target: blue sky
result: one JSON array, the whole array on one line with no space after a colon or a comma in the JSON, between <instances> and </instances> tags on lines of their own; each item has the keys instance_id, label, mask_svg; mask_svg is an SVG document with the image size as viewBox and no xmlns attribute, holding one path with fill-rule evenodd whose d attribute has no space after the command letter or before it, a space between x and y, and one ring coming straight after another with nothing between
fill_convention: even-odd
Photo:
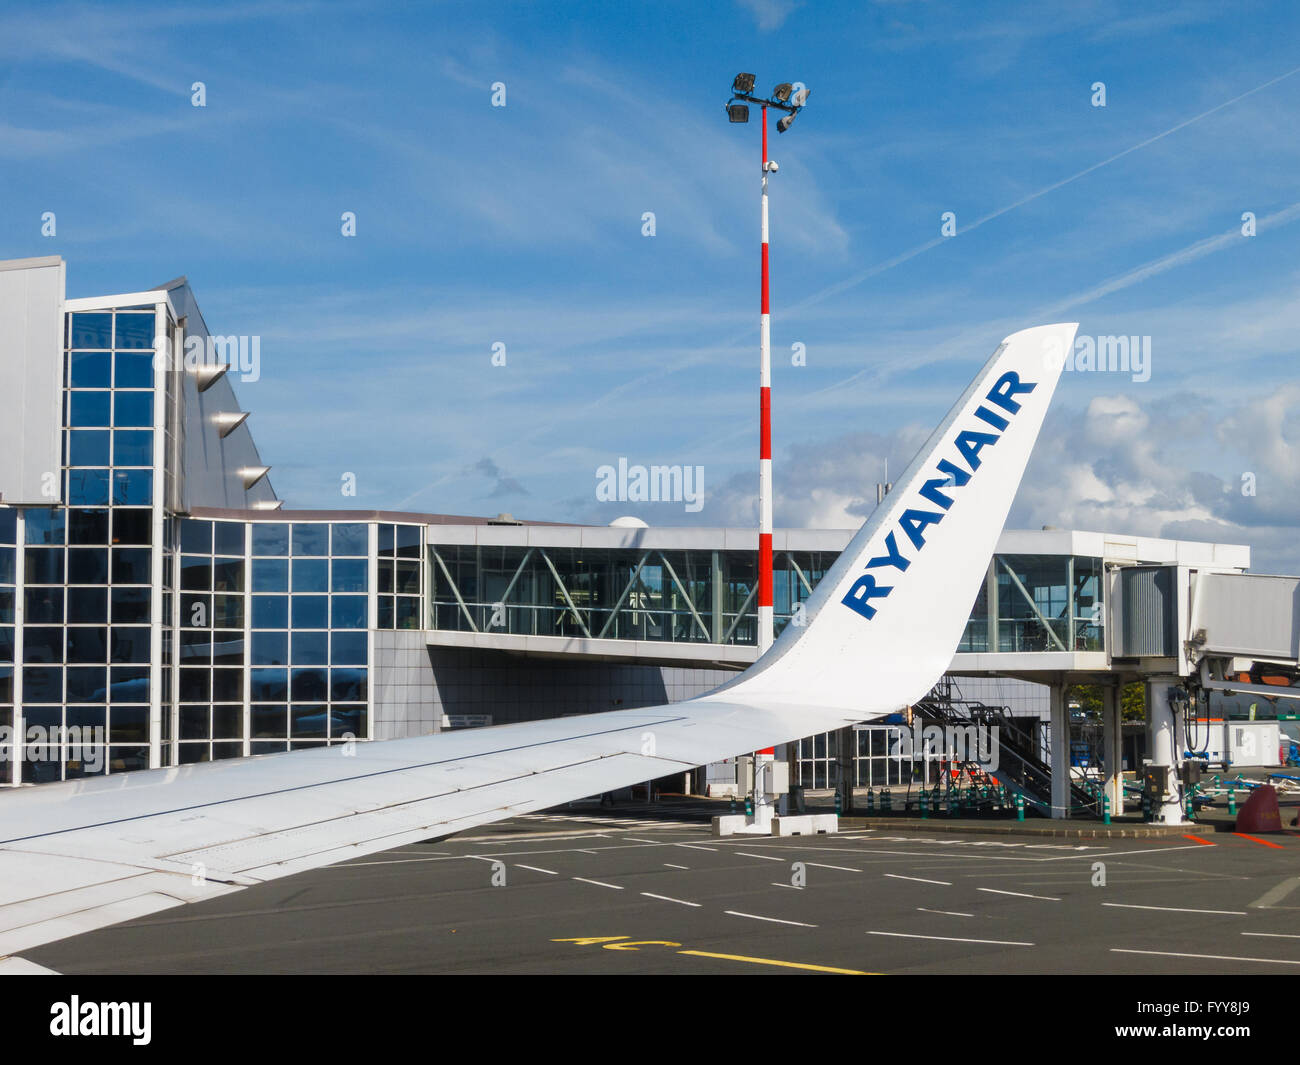
<instances>
[{"instance_id":1,"label":"blue sky","mask_svg":"<svg viewBox=\"0 0 1300 1065\"><path fill-rule=\"evenodd\" d=\"M741 2L348 4L274 1L248 4L6 4L0 18L0 256L64 255L72 296L131 291L188 274L213 333L262 336L262 379L237 386L276 488L290 506L387 508L601 522L632 511L657 524L752 522L757 481L758 125L729 126L722 108L735 72L755 71L760 88L802 79L812 95L790 134L772 137L772 324L777 524L848 527L861 521L885 467L900 470L1002 335L1044 321L1079 320L1081 334L1151 337L1151 376L1067 373L1010 521L1251 543L1257 569L1300 569L1300 388L1297 381L1300 55L1291 3L1035 4ZM595 469L618 461L703 465L707 505L598 503ZM341 212L356 212L357 236L340 235ZM357 497L340 496L343 473L356 474ZM57 236L40 235L45 211L57 214ZM956 214L957 236L940 236L945 211ZM193 82L205 82L206 107L191 106ZM807 366L791 366L792 344L805 345ZM506 107L491 106L495 82L506 84ZM655 236L642 236L643 212L655 213ZM1106 107L1092 106L1096 81L1106 84ZM506 345L506 367L490 363L496 342ZM1246 211L1257 217L1256 236L1241 234Z\"/></svg>"}]
</instances>

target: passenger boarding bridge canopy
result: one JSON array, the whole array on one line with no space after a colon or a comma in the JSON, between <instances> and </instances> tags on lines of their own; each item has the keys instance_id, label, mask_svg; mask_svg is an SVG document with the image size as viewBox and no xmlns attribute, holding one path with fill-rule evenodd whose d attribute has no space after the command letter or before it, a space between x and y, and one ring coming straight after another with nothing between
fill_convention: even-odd
<instances>
[{"instance_id":1,"label":"passenger boarding bridge canopy","mask_svg":"<svg viewBox=\"0 0 1300 1065\"><path fill-rule=\"evenodd\" d=\"M429 635L430 644L570 656L679 663L710 662L740 666L756 660L756 534L747 530L719 529L443 525L428 527ZM1003 532L954 660L954 671L1081 671L1106 669L1105 567L1139 563L1184 565L1239 573L1249 565L1249 547L1060 530L1020 531ZM776 629L802 622L801 607L852 535L849 531L783 530L774 537Z\"/></svg>"}]
</instances>

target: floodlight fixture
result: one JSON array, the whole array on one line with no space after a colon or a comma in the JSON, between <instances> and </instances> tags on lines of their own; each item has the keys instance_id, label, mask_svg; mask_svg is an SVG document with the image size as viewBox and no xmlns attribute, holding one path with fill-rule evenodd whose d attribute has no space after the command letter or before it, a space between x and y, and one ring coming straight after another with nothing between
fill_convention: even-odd
<instances>
[{"instance_id":1,"label":"floodlight fixture","mask_svg":"<svg viewBox=\"0 0 1300 1065\"><path fill-rule=\"evenodd\" d=\"M807 99L810 93L810 89L806 88L801 88L794 96L792 102L796 108L801 108L806 105Z\"/></svg>"},{"instance_id":2,"label":"floodlight fixture","mask_svg":"<svg viewBox=\"0 0 1300 1065\"><path fill-rule=\"evenodd\" d=\"M741 94L747 94L752 93L755 85L755 75L751 73L738 73L734 79L732 88L733 92Z\"/></svg>"},{"instance_id":3,"label":"floodlight fixture","mask_svg":"<svg viewBox=\"0 0 1300 1065\"><path fill-rule=\"evenodd\" d=\"M795 117L793 112L782 117L777 124L777 129L778 133L783 133L789 129L793 122Z\"/></svg>"},{"instance_id":4,"label":"floodlight fixture","mask_svg":"<svg viewBox=\"0 0 1300 1065\"><path fill-rule=\"evenodd\" d=\"M772 98L779 103L786 103L790 98L793 88L792 83L781 83L772 91Z\"/></svg>"},{"instance_id":5,"label":"floodlight fixture","mask_svg":"<svg viewBox=\"0 0 1300 1065\"><path fill-rule=\"evenodd\" d=\"M749 119L749 107L745 104L729 103L726 108L730 123L747 123Z\"/></svg>"}]
</instances>

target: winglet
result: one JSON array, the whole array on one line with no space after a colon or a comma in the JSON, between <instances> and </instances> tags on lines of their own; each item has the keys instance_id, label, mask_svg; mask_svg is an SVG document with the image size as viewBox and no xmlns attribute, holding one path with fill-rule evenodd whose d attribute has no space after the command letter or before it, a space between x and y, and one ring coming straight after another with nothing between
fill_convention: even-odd
<instances>
[{"instance_id":1,"label":"winglet","mask_svg":"<svg viewBox=\"0 0 1300 1065\"><path fill-rule=\"evenodd\" d=\"M706 697L772 706L813 705L859 711L862 719L898 710L922 698L950 665L1009 511L1078 325L1059 324L1026 329L1006 338L805 603L802 625L790 624L766 655L739 677Z\"/></svg>"}]
</instances>

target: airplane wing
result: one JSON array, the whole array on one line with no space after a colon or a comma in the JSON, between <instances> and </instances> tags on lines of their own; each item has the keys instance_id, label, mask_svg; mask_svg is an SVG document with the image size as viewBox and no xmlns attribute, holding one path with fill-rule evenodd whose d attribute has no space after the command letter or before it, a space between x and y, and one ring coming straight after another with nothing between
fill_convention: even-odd
<instances>
[{"instance_id":1,"label":"airplane wing","mask_svg":"<svg viewBox=\"0 0 1300 1065\"><path fill-rule=\"evenodd\" d=\"M283 876L552 806L898 711L925 695L951 661L1055 388L1075 325L1052 325L1025 330L1006 338L816 589L802 612L761 660L729 683L703 696L670 705L115 775L16 790L0 796L0 960L0 970L22 971L24 963L14 955L33 946Z\"/></svg>"}]
</instances>

